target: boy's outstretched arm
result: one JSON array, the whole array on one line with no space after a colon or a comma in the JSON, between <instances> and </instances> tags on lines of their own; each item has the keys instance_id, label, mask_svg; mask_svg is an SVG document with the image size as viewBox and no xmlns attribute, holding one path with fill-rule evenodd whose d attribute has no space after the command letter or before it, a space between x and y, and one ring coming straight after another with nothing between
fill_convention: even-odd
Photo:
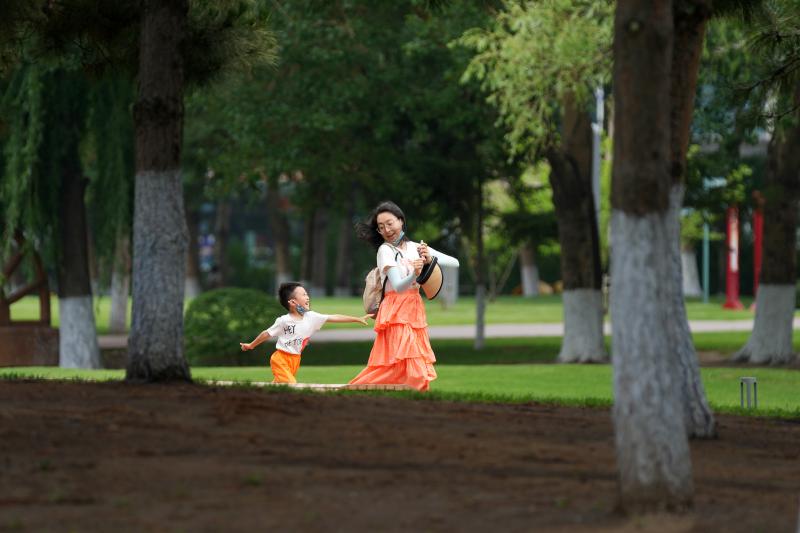
<instances>
[{"instance_id":1,"label":"boy's outstretched arm","mask_svg":"<svg viewBox=\"0 0 800 533\"><path fill-rule=\"evenodd\" d=\"M328 316L327 322L336 323L347 323L352 322L359 323L363 325L367 325L367 318L373 318L372 315L365 315L361 317L356 317L345 315L332 314Z\"/></svg>"},{"instance_id":2,"label":"boy's outstretched arm","mask_svg":"<svg viewBox=\"0 0 800 533\"><path fill-rule=\"evenodd\" d=\"M270 337L269 333L264 329L251 343L240 343L240 348L241 346L242 351L247 351L253 349L265 341Z\"/></svg>"}]
</instances>

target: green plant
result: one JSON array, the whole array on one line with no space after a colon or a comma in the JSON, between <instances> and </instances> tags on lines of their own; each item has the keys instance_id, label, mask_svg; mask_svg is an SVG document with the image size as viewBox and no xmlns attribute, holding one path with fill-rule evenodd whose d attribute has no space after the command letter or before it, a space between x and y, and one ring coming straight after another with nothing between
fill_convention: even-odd
<instances>
[{"instance_id":1,"label":"green plant","mask_svg":"<svg viewBox=\"0 0 800 533\"><path fill-rule=\"evenodd\" d=\"M249 342L274 322L276 317L286 312L276 299L265 292L253 289L233 288L221 288L203 293L190 303L185 316L185 352L187 359L192 366L204 366L215 365L238 366L257 364L259 358L263 356L262 350L247 352L241 352L239 342Z\"/></svg>"}]
</instances>

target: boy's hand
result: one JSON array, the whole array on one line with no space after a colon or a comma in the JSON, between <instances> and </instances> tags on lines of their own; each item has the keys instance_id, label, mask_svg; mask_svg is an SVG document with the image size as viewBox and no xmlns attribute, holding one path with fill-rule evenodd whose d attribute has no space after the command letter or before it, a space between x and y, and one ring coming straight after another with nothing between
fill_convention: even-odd
<instances>
[{"instance_id":1,"label":"boy's hand","mask_svg":"<svg viewBox=\"0 0 800 533\"><path fill-rule=\"evenodd\" d=\"M253 349L251 343L240 343L241 350L244 351L248 351Z\"/></svg>"},{"instance_id":2,"label":"boy's hand","mask_svg":"<svg viewBox=\"0 0 800 533\"><path fill-rule=\"evenodd\" d=\"M374 319L374 315L368 314L361 317L360 316L359 322L363 325L368 325L367 319L369 318Z\"/></svg>"}]
</instances>

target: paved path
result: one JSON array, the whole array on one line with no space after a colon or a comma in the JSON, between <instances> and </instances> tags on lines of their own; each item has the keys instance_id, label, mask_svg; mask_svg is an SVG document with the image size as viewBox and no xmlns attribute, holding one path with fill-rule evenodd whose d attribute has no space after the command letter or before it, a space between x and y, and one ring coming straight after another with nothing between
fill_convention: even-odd
<instances>
[{"instance_id":1,"label":"paved path","mask_svg":"<svg viewBox=\"0 0 800 533\"><path fill-rule=\"evenodd\" d=\"M563 323L541 323L539 324L496 324L486 325L485 338L497 338L559 336L563 335ZM335 329L321 330L314 335L313 341L320 342L367 341L374 339L375 333L370 327L361 329ZM690 322L690 328L694 332L750 331L753 326L753 320L699 320ZM448 326L429 326L429 334L432 339L467 339L474 338L475 325L450 325ZM127 335L100 335L99 340L101 349L125 348L127 343ZM800 329L800 317L794 319L794 329ZM611 330L610 324L606 323L604 327L606 334L610 334Z\"/></svg>"}]
</instances>

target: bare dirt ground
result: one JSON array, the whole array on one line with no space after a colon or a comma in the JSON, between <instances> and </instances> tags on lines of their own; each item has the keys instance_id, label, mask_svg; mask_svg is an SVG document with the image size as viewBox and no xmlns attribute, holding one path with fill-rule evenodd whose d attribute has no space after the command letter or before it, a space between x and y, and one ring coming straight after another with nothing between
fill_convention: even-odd
<instances>
[{"instance_id":1,"label":"bare dirt ground","mask_svg":"<svg viewBox=\"0 0 800 533\"><path fill-rule=\"evenodd\" d=\"M619 531L796 531L800 490L800 422L719 416L719 439L691 443L696 494L694 511L686 515L627 518L615 512L616 482L609 410L566 408L530 404L514 406L419 401L363 395L333 396L320 393L295 393L182 385L178 386L0 381L0 531Z\"/></svg>"}]
</instances>

